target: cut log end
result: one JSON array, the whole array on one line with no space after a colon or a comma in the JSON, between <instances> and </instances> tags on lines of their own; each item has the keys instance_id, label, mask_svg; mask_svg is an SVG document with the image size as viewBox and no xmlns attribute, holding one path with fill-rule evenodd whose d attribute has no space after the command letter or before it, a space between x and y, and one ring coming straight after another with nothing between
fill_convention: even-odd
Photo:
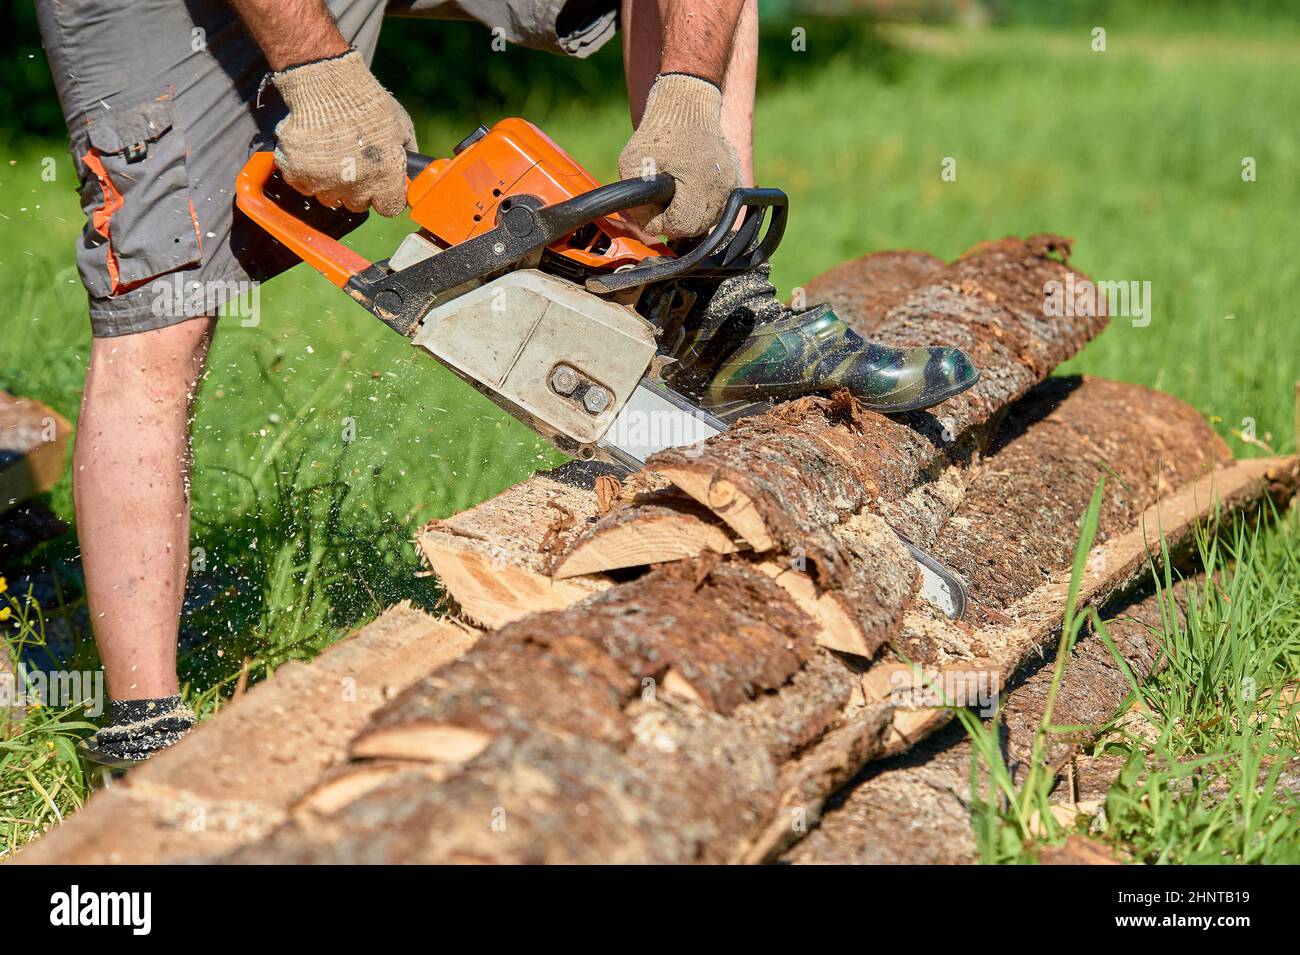
<instances>
[{"instance_id":1,"label":"cut log end","mask_svg":"<svg viewBox=\"0 0 1300 955\"><path fill-rule=\"evenodd\" d=\"M405 771L415 770L429 774L431 786L446 775L437 767L421 762L393 760L355 763L347 765L341 773L325 779L288 807L290 816L310 815L325 816L333 813L371 792L395 775Z\"/></svg>"},{"instance_id":2,"label":"cut log end","mask_svg":"<svg viewBox=\"0 0 1300 955\"><path fill-rule=\"evenodd\" d=\"M757 552L762 553L773 549L777 545L752 499L731 481L716 476L712 470L694 470L682 467L664 465L655 469L685 493L712 511L730 527Z\"/></svg>"},{"instance_id":3,"label":"cut log end","mask_svg":"<svg viewBox=\"0 0 1300 955\"><path fill-rule=\"evenodd\" d=\"M358 759L410 760L441 764L459 764L471 760L485 749L493 738L490 734L477 730L454 726L430 724L411 723L397 726L377 728L363 733L354 740L351 749L352 757Z\"/></svg>"},{"instance_id":4,"label":"cut log end","mask_svg":"<svg viewBox=\"0 0 1300 955\"><path fill-rule=\"evenodd\" d=\"M815 622L817 629L815 640L819 645L831 650L868 658L874 655L879 646L868 641L855 617L835 593L820 591L808 575L771 561L763 561L756 565L757 569L770 577L787 593L796 605Z\"/></svg>"},{"instance_id":5,"label":"cut log end","mask_svg":"<svg viewBox=\"0 0 1300 955\"><path fill-rule=\"evenodd\" d=\"M696 690L677 670L669 668L664 674L661 680L662 691L666 694L675 696L701 706L708 705Z\"/></svg>"},{"instance_id":6,"label":"cut log end","mask_svg":"<svg viewBox=\"0 0 1300 955\"><path fill-rule=\"evenodd\" d=\"M596 526L562 557L552 572L555 579L566 579L582 575L598 574L609 570L645 566L696 557L707 550L722 554L734 553L741 548L734 535L718 524L689 511L664 507L641 509L636 521Z\"/></svg>"},{"instance_id":7,"label":"cut log end","mask_svg":"<svg viewBox=\"0 0 1300 955\"><path fill-rule=\"evenodd\" d=\"M606 588L609 582L594 578L552 579L541 573L509 561L499 561L465 544L463 540L452 535L428 531L420 537L420 546L432 570L466 617L487 628L496 629L536 612L562 609Z\"/></svg>"}]
</instances>

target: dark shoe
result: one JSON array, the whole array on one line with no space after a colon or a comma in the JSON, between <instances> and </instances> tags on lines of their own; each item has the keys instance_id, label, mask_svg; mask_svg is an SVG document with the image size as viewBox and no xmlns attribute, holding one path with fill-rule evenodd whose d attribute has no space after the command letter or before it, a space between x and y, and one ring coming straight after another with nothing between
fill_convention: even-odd
<instances>
[{"instance_id":1,"label":"dark shoe","mask_svg":"<svg viewBox=\"0 0 1300 955\"><path fill-rule=\"evenodd\" d=\"M110 722L80 744L79 749L84 759L93 766L105 768L117 775L146 760L158 752L175 744L192 728L196 720L192 711L176 696L152 699L110 701Z\"/></svg>"}]
</instances>

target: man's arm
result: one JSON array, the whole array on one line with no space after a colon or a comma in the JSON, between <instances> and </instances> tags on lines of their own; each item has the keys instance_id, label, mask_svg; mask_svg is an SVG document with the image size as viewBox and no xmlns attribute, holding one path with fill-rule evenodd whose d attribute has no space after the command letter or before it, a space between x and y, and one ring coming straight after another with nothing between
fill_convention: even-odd
<instances>
[{"instance_id":1,"label":"man's arm","mask_svg":"<svg viewBox=\"0 0 1300 955\"><path fill-rule=\"evenodd\" d=\"M738 23L745 0L723 0L716 2L701 0L658 0L663 29L660 73L684 73L694 75L721 87L730 57Z\"/></svg>"},{"instance_id":2,"label":"man's arm","mask_svg":"<svg viewBox=\"0 0 1300 955\"><path fill-rule=\"evenodd\" d=\"M405 152L417 148L413 124L403 108L376 80L359 54L349 47L323 0L230 0L273 70L272 79L290 114L277 126L276 162L288 184L301 193L315 196L330 207L344 206L358 212L373 206L382 216L398 216L406 207Z\"/></svg>"},{"instance_id":3,"label":"man's arm","mask_svg":"<svg viewBox=\"0 0 1300 955\"><path fill-rule=\"evenodd\" d=\"M643 73L648 60L656 75L648 91L643 112L631 103L636 130L618 159L620 176L625 179L668 173L676 182L676 194L666 209L643 207L625 213L652 234L678 238L703 234L716 223L731 191L743 183L742 162L722 129L723 86L745 0L652 0L656 5L647 12L644 0L624 0L625 62L630 75L629 88L644 82Z\"/></svg>"},{"instance_id":4,"label":"man's arm","mask_svg":"<svg viewBox=\"0 0 1300 955\"><path fill-rule=\"evenodd\" d=\"M272 70L282 71L291 67L344 54L349 48L323 0L231 0L231 4L262 51Z\"/></svg>"}]
</instances>

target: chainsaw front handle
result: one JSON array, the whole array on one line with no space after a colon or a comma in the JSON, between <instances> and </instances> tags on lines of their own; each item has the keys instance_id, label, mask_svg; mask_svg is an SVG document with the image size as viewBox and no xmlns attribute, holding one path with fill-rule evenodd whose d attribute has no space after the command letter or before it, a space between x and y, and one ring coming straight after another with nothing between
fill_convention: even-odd
<instances>
[{"instance_id":1,"label":"chainsaw front handle","mask_svg":"<svg viewBox=\"0 0 1300 955\"><path fill-rule=\"evenodd\" d=\"M675 195L675 181L671 175L660 174L653 177L643 177L612 182L560 203L545 207L539 210L544 229L558 239L595 220L644 205L668 205Z\"/></svg>"},{"instance_id":2,"label":"chainsaw front handle","mask_svg":"<svg viewBox=\"0 0 1300 955\"><path fill-rule=\"evenodd\" d=\"M302 221L266 195L265 188L276 170L273 152L254 152L236 178L236 205L246 215L338 287L343 288L353 276L371 267L370 261L326 234Z\"/></svg>"},{"instance_id":3,"label":"chainsaw front handle","mask_svg":"<svg viewBox=\"0 0 1300 955\"><path fill-rule=\"evenodd\" d=\"M586 278L587 289L602 295L663 281L689 273L693 276L721 277L751 270L769 260L783 236L788 216L788 198L782 190L771 188L738 188L732 191L714 228L691 249L672 258L648 259L629 269ZM768 227L759 235L766 218Z\"/></svg>"}]
</instances>

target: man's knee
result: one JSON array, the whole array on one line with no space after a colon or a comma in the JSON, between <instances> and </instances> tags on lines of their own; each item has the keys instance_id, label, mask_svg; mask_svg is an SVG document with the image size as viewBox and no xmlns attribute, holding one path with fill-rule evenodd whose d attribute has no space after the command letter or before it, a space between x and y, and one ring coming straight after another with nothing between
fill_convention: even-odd
<instances>
[{"instance_id":1,"label":"man's knee","mask_svg":"<svg viewBox=\"0 0 1300 955\"><path fill-rule=\"evenodd\" d=\"M137 393L142 385L151 396L186 395L191 391L195 380L202 371L216 321L215 317L203 316L160 328L122 336L93 339L87 381L87 391L116 393L121 397L132 397L126 391Z\"/></svg>"}]
</instances>

